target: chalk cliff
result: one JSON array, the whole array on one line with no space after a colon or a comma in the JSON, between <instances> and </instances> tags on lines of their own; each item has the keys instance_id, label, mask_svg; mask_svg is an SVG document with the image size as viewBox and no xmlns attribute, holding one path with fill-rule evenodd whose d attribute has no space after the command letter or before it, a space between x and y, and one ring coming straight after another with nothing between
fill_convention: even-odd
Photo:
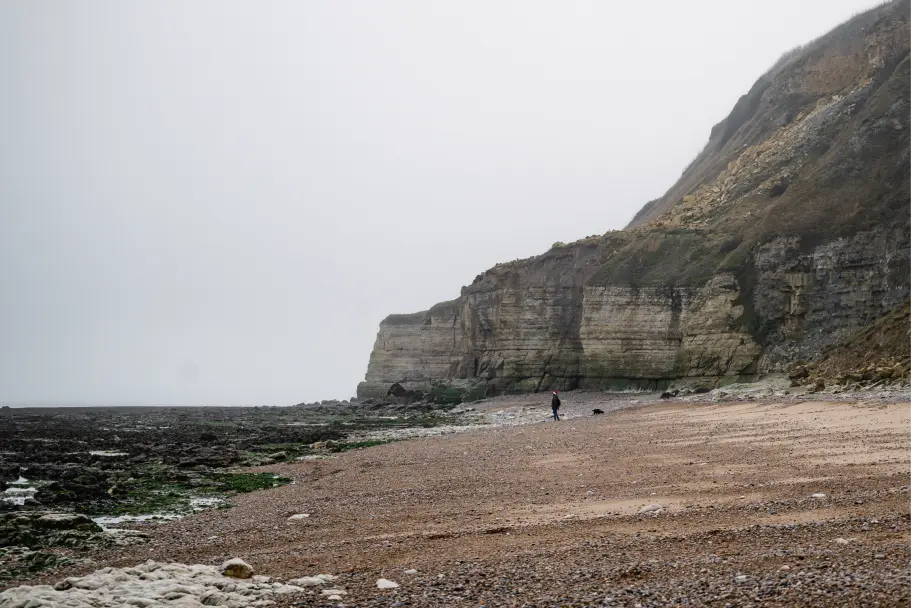
<instances>
[{"instance_id":1,"label":"chalk cliff","mask_svg":"<svg viewBox=\"0 0 911 608\"><path fill-rule=\"evenodd\" d=\"M561 388L662 387L681 378L716 384L781 369L792 360L809 357L909 300L909 216L909 113L909 2L901 0L865 12L812 43L788 53L739 100L729 116L713 128L707 146L663 197L646 204L627 229L555 247L536 257L497 266L478 276L457 298L416 314L392 315L382 321L364 381L358 387L358 397L384 397L390 392L414 391L452 402L496 393Z\"/></svg>"}]
</instances>

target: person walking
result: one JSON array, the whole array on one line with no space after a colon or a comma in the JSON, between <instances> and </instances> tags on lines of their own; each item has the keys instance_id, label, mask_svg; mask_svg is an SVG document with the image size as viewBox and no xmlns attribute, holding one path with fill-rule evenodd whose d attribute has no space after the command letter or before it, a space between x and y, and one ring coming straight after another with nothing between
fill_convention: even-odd
<instances>
[{"instance_id":1,"label":"person walking","mask_svg":"<svg viewBox=\"0 0 911 608\"><path fill-rule=\"evenodd\" d=\"M551 404L553 415L553 419L556 421L560 421L560 419L558 411L560 407L561 402L558 396L558 391L554 389L552 397Z\"/></svg>"}]
</instances>

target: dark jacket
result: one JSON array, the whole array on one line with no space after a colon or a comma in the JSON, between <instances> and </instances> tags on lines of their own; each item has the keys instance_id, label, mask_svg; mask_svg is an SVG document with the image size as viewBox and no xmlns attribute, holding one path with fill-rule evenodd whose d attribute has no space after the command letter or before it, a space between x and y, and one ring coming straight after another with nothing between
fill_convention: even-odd
<instances>
[{"instance_id":1,"label":"dark jacket","mask_svg":"<svg viewBox=\"0 0 911 608\"><path fill-rule=\"evenodd\" d=\"M552 400L551 405L553 409L557 409L560 407L561 403L559 398L555 393L552 397Z\"/></svg>"}]
</instances>

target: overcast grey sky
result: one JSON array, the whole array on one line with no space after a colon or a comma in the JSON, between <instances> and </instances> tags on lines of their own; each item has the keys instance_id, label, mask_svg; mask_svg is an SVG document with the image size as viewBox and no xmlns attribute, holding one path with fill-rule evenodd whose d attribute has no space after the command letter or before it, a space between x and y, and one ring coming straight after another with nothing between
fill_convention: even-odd
<instances>
[{"instance_id":1,"label":"overcast grey sky","mask_svg":"<svg viewBox=\"0 0 911 608\"><path fill-rule=\"evenodd\" d=\"M0 13L0 402L289 404L307 400L350 397L362 378L380 320L389 313L417 311L458 295L460 288L493 264L542 252L557 240L566 241L623 227L643 203L664 193L705 142L710 129L781 53L819 35L873 3L869 0L659 1L645 3L594 1L287 1L175 0L62 2L1 0Z\"/></svg>"}]
</instances>

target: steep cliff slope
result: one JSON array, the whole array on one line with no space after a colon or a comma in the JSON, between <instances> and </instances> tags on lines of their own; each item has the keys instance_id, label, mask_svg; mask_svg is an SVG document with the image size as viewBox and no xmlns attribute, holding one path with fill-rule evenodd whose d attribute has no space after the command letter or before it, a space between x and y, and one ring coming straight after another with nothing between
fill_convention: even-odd
<instances>
[{"instance_id":1,"label":"steep cliff slope","mask_svg":"<svg viewBox=\"0 0 911 608\"><path fill-rule=\"evenodd\" d=\"M393 315L382 321L365 380L357 389L360 397L385 396L393 385L450 399L500 392L582 387L663 386L678 378L718 382L782 368L790 360L813 357L824 348L909 300L909 217L909 2L902 0L865 12L803 48L788 53L739 100L729 116L715 127L704 150L663 197L646 205L627 229L556 247L538 257L493 267L463 289L459 298L411 315Z\"/></svg>"}]
</instances>

